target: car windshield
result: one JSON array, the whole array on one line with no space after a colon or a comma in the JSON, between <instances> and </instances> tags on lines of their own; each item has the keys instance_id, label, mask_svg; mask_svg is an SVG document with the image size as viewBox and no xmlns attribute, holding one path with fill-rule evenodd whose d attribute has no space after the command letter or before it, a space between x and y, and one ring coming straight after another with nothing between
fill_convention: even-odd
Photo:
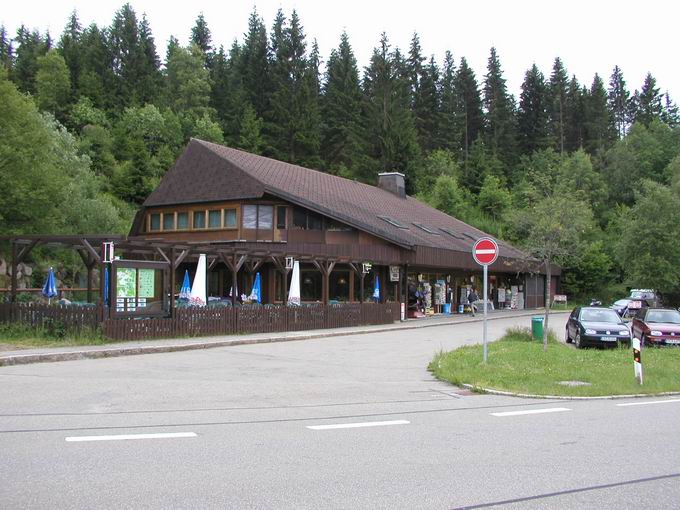
<instances>
[{"instance_id":1,"label":"car windshield","mask_svg":"<svg viewBox=\"0 0 680 510\"><path fill-rule=\"evenodd\" d=\"M637 291L633 291L635 292L631 292L630 298L635 299L645 299L649 297L647 296L651 296L651 293L647 292Z\"/></svg>"},{"instance_id":2,"label":"car windshield","mask_svg":"<svg viewBox=\"0 0 680 510\"><path fill-rule=\"evenodd\" d=\"M650 310L647 315L646 322L651 323L665 323L680 324L680 312L673 310Z\"/></svg>"},{"instance_id":3,"label":"car windshield","mask_svg":"<svg viewBox=\"0 0 680 510\"><path fill-rule=\"evenodd\" d=\"M619 306L626 306L629 302L629 300L627 299L620 299L614 303L614 305Z\"/></svg>"},{"instance_id":4,"label":"car windshield","mask_svg":"<svg viewBox=\"0 0 680 510\"><path fill-rule=\"evenodd\" d=\"M587 309L582 311L581 316L581 321L588 322L594 322L617 323L621 321L620 317L613 310L601 309Z\"/></svg>"}]
</instances>

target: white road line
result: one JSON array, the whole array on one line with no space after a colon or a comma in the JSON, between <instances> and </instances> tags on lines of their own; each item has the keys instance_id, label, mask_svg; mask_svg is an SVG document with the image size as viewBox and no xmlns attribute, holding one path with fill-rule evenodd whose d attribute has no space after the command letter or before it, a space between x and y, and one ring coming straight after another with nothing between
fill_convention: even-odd
<instances>
[{"instance_id":1,"label":"white road line","mask_svg":"<svg viewBox=\"0 0 680 510\"><path fill-rule=\"evenodd\" d=\"M543 409L536 409L520 411L503 412L493 413L489 413L493 416L502 417L510 416L527 415L547 413L553 413L558 412L571 411L571 409L565 408L547 408Z\"/></svg>"},{"instance_id":2,"label":"white road line","mask_svg":"<svg viewBox=\"0 0 680 510\"><path fill-rule=\"evenodd\" d=\"M315 430L320 430L339 429L350 428L373 427L380 426L401 425L408 424L411 422L404 420L396 420L392 421L365 422L357 423L335 424L327 425L323 425L307 426L308 429Z\"/></svg>"},{"instance_id":3,"label":"white road line","mask_svg":"<svg viewBox=\"0 0 680 510\"><path fill-rule=\"evenodd\" d=\"M653 401L633 402L617 404L615 405L623 407L628 406L648 405L657 404L663 404L676 402L680 402L680 399L667 399L669 400Z\"/></svg>"},{"instance_id":4,"label":"white road line","mask_svg":"<svg viewBox=\"0 0 680 510\"><path fill-rule=\"evenodd\" d=\"M180 433L163 433L141 434L112 435L94 436L82 436L66 437L64 441L71 442L102 441L129 440L150 439L177 438L182 438L197 437L196 433L190 432L182 432Z\"/></svg>"}]
</instances>

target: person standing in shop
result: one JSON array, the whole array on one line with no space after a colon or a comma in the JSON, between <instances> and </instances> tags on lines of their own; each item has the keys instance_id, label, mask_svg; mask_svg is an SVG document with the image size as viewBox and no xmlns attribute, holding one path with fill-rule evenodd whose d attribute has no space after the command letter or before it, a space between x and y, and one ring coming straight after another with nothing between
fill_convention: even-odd
<instances>
[{"instance_id":1,"label":"person standing in shop","mask_svg":"<svg viewBox=\"0 0 680 510\"><path fill-rule=\"evenodd\" d=\"M471 288L468 294L468 302L470 307L471 315L474 317L477 310L476 307L475 303L479 298L474 288Z\"/></svg>"}]
</instances>

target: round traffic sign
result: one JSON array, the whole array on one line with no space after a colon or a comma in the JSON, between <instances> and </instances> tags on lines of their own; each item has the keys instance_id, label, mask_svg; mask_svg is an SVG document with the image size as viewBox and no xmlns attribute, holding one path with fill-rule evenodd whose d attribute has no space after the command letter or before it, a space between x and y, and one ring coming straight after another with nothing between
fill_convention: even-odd
<instances>
[{"instance_id":1,"label":"round traffic sign","mask_svg":"<svg viewBox=\"0 0 680 510\"><path fill-rule=\"evenodd\" d=\"M492 238L480 238L475 243L472 250L473 257L476 262L481 265L490 265L497 259L499 250L498 244Z\"/></svg>"}]
</instances>

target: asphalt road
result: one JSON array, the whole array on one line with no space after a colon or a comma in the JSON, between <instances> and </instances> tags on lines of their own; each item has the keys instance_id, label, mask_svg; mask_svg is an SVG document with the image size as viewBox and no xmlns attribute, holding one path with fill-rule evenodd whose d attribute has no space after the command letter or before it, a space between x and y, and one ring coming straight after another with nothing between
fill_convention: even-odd
<instances>
[{"instance_id":1,"label":"asphalt road","mask_svg":"<svg viewBox=\"0 0 680 510\"><path fill-rule=\"evenodd\" d=\"M391 508L676 508L680 508L680 397L592 401L536 400L471 394L433 379L425 367L436 351L475 342L481 334L481 322L375 334L132 357L7 367L0 368L0 508ZM499 337L508 326L528 323L529 318L489 321L490 337ZM561 333L566 314L552 322Z\"/></svg>"}]
</instances>

